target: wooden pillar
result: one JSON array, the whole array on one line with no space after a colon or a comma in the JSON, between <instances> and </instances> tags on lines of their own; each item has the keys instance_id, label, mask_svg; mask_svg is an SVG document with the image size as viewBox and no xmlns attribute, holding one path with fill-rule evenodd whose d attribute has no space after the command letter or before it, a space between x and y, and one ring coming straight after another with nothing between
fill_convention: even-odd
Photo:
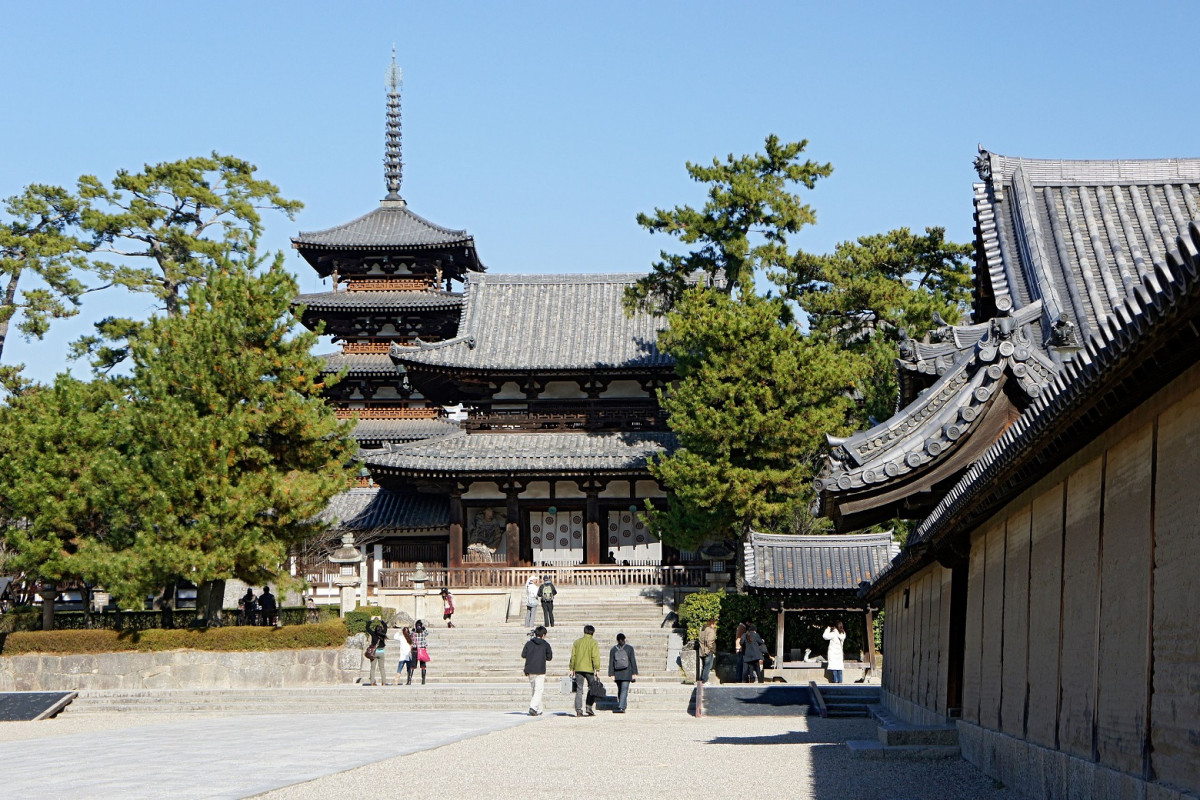
<instances>
[{"instance_id":1,"label":"wooden pillar","mask_svg":"<svg viewBox=\"0 0 1200 800\"><path fill-rule=\"evenodd\" d=\"M785 622L785 610L781 607L777 613L776 641L775 642L775 661L777 669L782 669L784 662Z\"/></svg>"},{"instance_id":2,"label":"wooden pillar","mask_svg":"<svg viewBox=\"0 0 1200 800\"><path fill-rule=\"evenodd\" d=\"M463 533L464 511L460 492L456 491L450 494L449 503L449 554L449 568L460 568L463 563L463 554L464 546Z\"/></svg>"},{"instance_id":3,"label":"wooden pillar","mask_svg":"<svg viewBox=\"0 0 1200 800\"><path fill-rule=\"evenodd\" d=\"M518 490L511 486L506 489L507 506L506 511L506 542L507 566L518 566L521 560L520 547L521 547L518 496Z\"/></svg>"},{"instance_id":4,"label":"wooden pillar","mask_svg":"<svg viewBox=\"0 0 1200 800\"><path fill-rule=\"evenodd\" d=\"M598 492L588 490L586 503L585 564L600 564L600 526Z\"/></svg>"},{"instance_id":5,"label":"wooden pillar","mask_svg":"<svg viewBox=\"0 0 1200 800\"><path fill-rule=\"evenodd\" d=\"M864 617L865 623L865 644L867 651L867 659L869 668L874 672L876 664L874 637L873 613L869 606L865 611Z\"/></svg>"}]
</instances>

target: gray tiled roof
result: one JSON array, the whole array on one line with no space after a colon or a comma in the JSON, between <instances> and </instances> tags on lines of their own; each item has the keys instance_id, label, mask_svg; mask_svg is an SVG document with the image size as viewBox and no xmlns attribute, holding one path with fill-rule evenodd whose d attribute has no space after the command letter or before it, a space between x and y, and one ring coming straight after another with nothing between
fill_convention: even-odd
<instances>
[{"instance_id":1,"label":"gray tiled roof","mask_svg":"<svg viewBox=\"0 0 1200 800\"><path fill-rule=\"evenodd\" d=\"M475 273L466 276L465 304L457 337L442 342L412 346L393 345L392 357L403 366L422 365L481 370L572 370L670 368L674 360L657 348L658 330L666 325L664 318L640 312L628 316L623 305L625 292L642 274L487 275Z\"/></svg>"},{"instance_id":2,"label":"gray tiled roof","mask_svg":"<svg viewBox=\"0 0 1200 800\"><path fill-rule=\"evenodd\" d=\"M975 212L978 238L976 319L989 315L976 325L945 326L924 342L906 341L901 344L901 385L909 402L889 420L845 440L831 440L832 452L817 482L821 511L828 513L841 491L856 494L855 507L863 508L867 497L889 492L890 502L899 503L898 486L934 464L951 462L980 424L985 401L994 395L994 382L1008 375L1007 387L1020 387L1019 409L1040 396L1061 373L1064 355L1096 336L1104 337L1121 325L1124 304L1158 292L1170 277L1166 255L1192 220L1200 218L1200 158L1138 161L1079 161L1012 158L982 151L976 165L985 181L975 185ZM931 387L915 396L918 376ZM962 458L957 474L970 465ZM957 477L947 466L949 481Z\"/></svg>"},{"instance_id":3,"label":"gray tiled roof","mask_svg":"<svg viewBox=\"0 0 1200 800\"><path fill-rule=\"evenodd\" d=\"M348 375L390 375L399 377L398 370L387 354L378 353L356 354L348 354L339 352L318 355L324 360L323 371L327 373L336 373L344 367L349 367Z\"/></svg>"},{"instance_id":4,"label":"gray tiled roof","mask_svg":"<svg viewBox=\"0 0 1200 800\"><path fill-rule=\"evenodd\" d=\"M676 440L672 433L597 433L577 432L475 433L459 432L446 436L392 447L386 452L365 455L364 461L368 466L396 472L449 475L515 472L537 473L640 472L645 470L649 457L674 451Z\"/></svg>"},{"instance_id":5,"label":"gray tiled roof","mask_svg":"<svg viewBox=\"0 0 1200 800\"><path fill-rule=\"evenodd\" d=\"M298 295L292 305L304 305L309 311L336 311L343 310L353 312L382 311L414 309L455 309L461 307L463 299L461 294L435 291L342 291Z\"/></svg>"},{"instance_id":6,"label":"gray tiled roof","mask_svg":"<svg viewBox=\"0 0 1200 800\"><path fill-rule=\"evenodd\" d=\"M379 207L365 215L345 224L314 232L301 232L291 240L299 248L358 249L387 249L432 248L461 245L474 248L473 238L463 230L452 230L435 224L410 211L403 200L384 200Z\"/></svg>"},{"instance_id":7,"label":"gray tiled roof","mask_svg":"<svg viewBox=\"0 0 1200 800\"><path fill-rule=\"evenodd\" d=\"M383 442L407 442L450 434L461 430L457 423L443 419L364 419L357 422L352 435L360 442L374 441Z\"/></svg>"},{"instance_id":8,"label":"gray tiled roof","mask_svg":"<svg viewBox=\"0 0 1200 800\"><path fill-rule=\"evenodd\" d=\"M800 536L767 534L751 532L749 541L744 544L745 583L755 589L837 591L857 591L861 582L873 580L900 550L890 533L847 535L822 535Z\"/></svg>"},{"instance_id":9,"label":"gray tiled roof","mask_svg":"<svg viewBox=\"0 0 1200 800\"><path fill-rule=\"evenodd\" d=\"M1119 416L1173 379L1178 371L1195 364L1200 346L1191 331L1200 315L1200 224L1193 222L1169 250L1155 291L1143 286L1114 309L1114 325L1091 338L1079 355L965 473L911 536L907 548L877 580L873 595L922 566L932 546L954 533L970 529L1078 450L1080 437L1092 437L1109 428Z\"/></svg>"},{"instance_id":10,"label":"gray tiled roof","mask_svg":"<svg viewBox=\"0 0 1200 800\"><path fill-rule=\"evenodd\" d=\"M444 528L449 525L449 503L446 495L400 492L375 487L350 489L335 496L317 518L336 531L343 530L359 531L392 530L396 531Z\"/></svg>"},{"instance_id":11,"label":"gray tiled roof","mask_svg":"<svg viewBox=\"0 0 1200 800\"><path fill-rule=\"evenodd\" d=\"M1016 158L983 152L978 163L985 182L976 186L976 219L983 245L982 266L1000 308L1007 302L1018 308L1041 298L1045 323L1063 319L1074 325L1083 341L1109 323L1115 308L1141 284L1156 285L1165 266L1165 256L1191 220L1200 219L1200 159L1085 161Z\"/></svg>"}]
</instances>

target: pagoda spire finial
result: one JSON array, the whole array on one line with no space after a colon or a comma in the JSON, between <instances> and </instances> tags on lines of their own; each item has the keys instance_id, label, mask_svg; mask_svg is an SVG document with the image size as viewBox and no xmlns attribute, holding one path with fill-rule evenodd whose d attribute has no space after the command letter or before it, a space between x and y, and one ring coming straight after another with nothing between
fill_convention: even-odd
<instances>
[{"instance_id":1,"label":"pagoda spire finial","mask_svg":"<svg viewBox=\"0 0 1200 800\"><path fill-rule=\"evenodd\" d=\"M397 65L395 44L393 45L391 63L386 73L387 101L385 147L385 176L388 193L385 200L401 200L400 191L402 176L401 129L401 106L400 89L402 82L402 69Z\"/></svg>"}]
</instances>

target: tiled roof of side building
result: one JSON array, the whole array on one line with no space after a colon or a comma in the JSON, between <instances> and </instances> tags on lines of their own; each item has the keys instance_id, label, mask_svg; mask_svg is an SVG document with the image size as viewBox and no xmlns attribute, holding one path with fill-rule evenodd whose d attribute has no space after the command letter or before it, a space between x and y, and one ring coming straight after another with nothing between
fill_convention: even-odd
<instances>
[{"instance_id":1,"label":"tiled roof of side building","mask_svg":"<svg viewBox=\"0 0 1200 800\"><path fill-rule=\"evenodd\" d=\"M365 454L363 459L369 467L387 472L432 475L488 474L499 472L553 474L619 473L644 471L650 458L674 451L676 444L675 434L662 432L638 433L534 432L526 433L460 433L396 446L378 454Z\"/></svg>"},{"instance_id":2,"label":"tiled roof of side building","mask_svg":"<svg viewBox=\"0 0 1200 800\"><path fill-rule=\"evenodd\" d=\"M665 319L639 311L629 316L624 307L625 292L642 274L491 275L469 274L466 279L465 304L457 337L442 342L412 346L393 345L392 356L398 364L473 370L563 370L672 368L674 360L657 348L658 331L666 325Z\"/></svg>"},{"instance_id":3,"label":"tiled roof of side building","mask_svg":"<svg viewBox=\"0 0 1200 800\"><path fill-rule=\"evenodd\" d=\"M779 535L751 532L749 541L744 544L745 583L752 589L777 590L857 591L861 583L873 580L900 550L890 533L846 535Z\"/></svg>"},{"instance_id":4,"label":"tiled roof of side building","mask_svg":"<svg viewBox=\"0 0 1200 800\"><path fill-rule=\"evenodd\" d=\"M1062 320L1074 327L1081 342L1097 332L1130 293L1144 283L1154 288L1166 265L1165 256L1193 219L1200 219L1200 159L1112 160L1056 160L1009 157L983 151L976 163L984 182L976 186L976 221L982 247L979 276L990 288L997 308L1021 307L1041 298L1045 326Z\"/></svg>"},{"instance_id":5,"label":"tiled roof of side building","mask_svg":"<svg viewBox=\"0 0 1200 800\"><path fill-rule=\"evenodd\" d=\"M445 528L449 523L449 502L445 495L393 491L375 487L350 489L333 497L318 518L333 530L366 531L384 530L389 531L422 530Z\"/></svg>"},{"instance_id":6,"label":"tiled roof of side building","mask_svg":"<svg viewBox=\"0 0 1200 800\"><path fill-rule=\"evenodd\" d=\"M431 222L411 211L404 200L383 200L378 208L348 223L313 232L301 232L291 240L298 248L369 249L429 248L461 245L474 246L473 237L464 230L449 229Z\"/></svg>"},{"instance_id":7,"label":"tiled roof of side building","mask_svg":"<svg viewBox=\"0 0 1200 800\"><path fill-rule=\"evenodd\" d=\"M920 525L903 553L876 580L869 593L875 597L926 562L946 538L970 529L1078 450L1082 439L1094 436L1111 426L1119 417L1196 362L1200 344L1192 331L1200 318L1200 224L1193 222L1168 253L1157 292L1143 286L1114 309L1112 325L1092 338L1074 360L968 470Z\"/></svg>"},{"instance_id":8,"label":"tiled roof of side building","mask_svg":"<svg viewBox=\"0 0 1200 800\"><path fill-rule=\"evenodd\" d=\"M436 291L341 291L298 295L292 305L302 305L311 311L334 311L343 310L353 312L419 309L441 310L461 308L463 301L462 294Z\"/></svg>"}]
</instances>

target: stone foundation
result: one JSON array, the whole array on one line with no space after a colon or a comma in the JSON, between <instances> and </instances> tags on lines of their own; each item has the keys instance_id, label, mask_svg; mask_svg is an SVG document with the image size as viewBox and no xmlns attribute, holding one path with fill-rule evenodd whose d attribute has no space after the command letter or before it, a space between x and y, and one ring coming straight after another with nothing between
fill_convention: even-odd
<instances>
[{"instance_id":1,"label":"stone foundation","mask_svg":"<svg viewBox=\"0 0 1200 800\"><path fill-rule=\"evenodd\" d=\"M1095 798L1109 798L1113 800L1197 800L1197 795L1183 792L1061 752L1047 748L960 720L957 724L962 756L986 774L1028 797L1050 800L1091 800Z\"/></svg>"},{"instance_id":2,"label":"stone foundation","mask_svg":"<svg viewBox=\"0 0 1200 800\"><path fill-rule=\"evenodd\" d=\"M950 725L953 721L942 715L916 704L888 691L884 688L881 692L881 703L895 716L912 725Z\"/></svg>"},{"instance_id":3,"label":"stone foundation","mask_svg":"<svg viewBox=\"0 0 1200 800\"><path fill-rule=\"evenodd\" d=\"M335 649L314 649L259 652L213 652L188 650L151 653L140 652L58 656L34 654L0 658L0 691L124 690L159 689L280 688L345 684L352 683L363 674L362 636L351 638L346 647Z\"/></svg>"}]
</instances>

